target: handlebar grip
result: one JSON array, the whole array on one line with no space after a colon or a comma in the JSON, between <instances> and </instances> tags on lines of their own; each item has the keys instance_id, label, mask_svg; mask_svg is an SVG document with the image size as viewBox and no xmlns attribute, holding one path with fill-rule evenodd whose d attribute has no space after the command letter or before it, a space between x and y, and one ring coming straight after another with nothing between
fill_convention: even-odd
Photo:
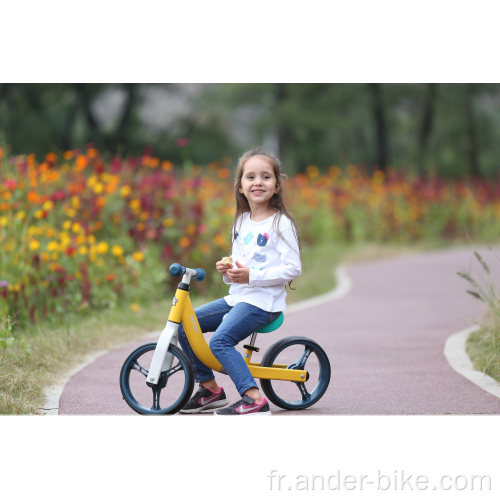
<instances>
[{"instance_id":1,"label":"handlebar grip","mask_svg":"<svg viewBox=\"0 0 500 500\"><path fill-rule=\"evenodd\" d=\"M186 268L177 263L175 263L170 266L169 271L172 276L177 277L185 274L186 270Z\"/></svg>"},{"instance_id":2,"label":"handlebar grip","mask_svg":"<svg viewBox=\"0 0 500 500\"><path fill-rule=\"evenodd\" d=\"M206 275L205 271L203 269L199 268L197 268L196 271L196 276L192 277L197 281L201 281L205 279Z\"/></svg>"}]
</instances>

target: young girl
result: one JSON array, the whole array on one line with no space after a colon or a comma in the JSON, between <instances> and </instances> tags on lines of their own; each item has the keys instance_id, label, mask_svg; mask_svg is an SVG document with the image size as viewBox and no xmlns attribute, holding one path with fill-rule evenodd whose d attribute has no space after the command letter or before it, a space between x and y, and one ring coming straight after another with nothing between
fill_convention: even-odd
<instances>
[{"instance_id":1,"label":"young girl","mask_svg":"<svg viewBox=\"0 0 500 500\"><path fill-rule=\"evenodd\" d=\"M283 200L283 183L284 177L279 160L273 155L259 148L254 148L241 156L237 165L234 192L236 203L235 221L232 230L232 257L235 267L217 262L216 267L224 282L231 285L228 296L197 308L196 313L202 332L215 331L209 344L211 350L235 385L242 399L227 408L216 410L215 415L270 415L269 403L262 396L242 356L234 347L256 330L275 319L286 309L285 298L285 285L301 275L300 241L294 220L286 210ZM191 359L200 388L180 412L185 413L197 413L207 409L221 408L228 405L223 388L218 386L211 369L200 362L190 347L182 325L178 329L179 341L183 350Z\"/></svg>"}]
</instances>

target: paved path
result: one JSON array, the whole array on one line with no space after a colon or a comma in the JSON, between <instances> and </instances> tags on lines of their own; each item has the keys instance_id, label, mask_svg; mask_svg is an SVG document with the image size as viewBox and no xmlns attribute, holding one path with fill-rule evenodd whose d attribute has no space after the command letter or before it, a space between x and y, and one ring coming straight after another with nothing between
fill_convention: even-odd
<instances>
[{"instance_id":1,"label":"paved path","mask_svg":"<svg viewBox=\"0 0 500 500\"><path fill-rule=\"evenodd\" d=\"M454 273L471 268L479 274L479 268L471 250L458 249L434 252L353 265L347 268L354 286L348 297L302 311L288 313L279 332L259 336L257 344L261 349L255 360L260 360L267 347L281 337L292 335L312 337L327 351L332 367L331 383L325 396L313 407L302 412L291 412L272 407L275 415L428 414L500 414L500 401L454 371L448 364L443 354L444 343L449 335L471 325L467 318L481 319L481 303L465 293L467 283ZM81 371L67 383L60 400L59 414L135 414L122 399L118 383L118 376L122 363L134 347L143 344L142 340L108 353ZM238 396L229 379L224 375L216 374L219 384L223 385L230 401L236 401ZM489 260L490 252L486 250L481 253Z\"/></svg>"}]
</instances>

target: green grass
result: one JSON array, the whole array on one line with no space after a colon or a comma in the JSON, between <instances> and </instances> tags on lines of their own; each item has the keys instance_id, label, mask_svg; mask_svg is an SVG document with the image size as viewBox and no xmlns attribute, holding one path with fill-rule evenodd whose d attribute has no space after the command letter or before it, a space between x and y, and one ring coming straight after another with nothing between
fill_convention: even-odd
<instances>
[{"instance_id":1,"label":"green grass","mask_svg":"<svg viewBox=\"0 0 500 500\"><path fill-rule=\"evenodd\" d=\"M83 311L81 315L49 320L42 324L23 327L14 326L14 333L17 340L8 348L0 359L0 414L38 414L44 403L44 388L57 382L67 371L81 363L87 354L105 349L139 338L149 332L162 329L166 323L172 300L170 295L164 299L144 305L136 312L132 311L129 304L124 304L114 309L91 313ZM334 268L341 262L354 262L411 253L436 246L423 245L410 248L400 245L353 245L339 244L334 246L325 244L305 249L302 257L304 270L300 278L293 282L294 290L287 290L287 303L291 304L331 290L335 287ZM192 300L195 307L220 297L195 295ZM21 341L23 336L32 353L27 352Z\"/></svg>"},{"instance_id":2,"label":"green grass","mask_svg":"<svg viewBox=\"0 0 500 500\"><path fill-rule=\"evenodd\" d=\"M466 351L473 364L474 368L485 373L500 383L500 332L497 324L496 328L491 322L489 327L481 328L469 335L466 345Z\"/></svg>"}]
</instances>

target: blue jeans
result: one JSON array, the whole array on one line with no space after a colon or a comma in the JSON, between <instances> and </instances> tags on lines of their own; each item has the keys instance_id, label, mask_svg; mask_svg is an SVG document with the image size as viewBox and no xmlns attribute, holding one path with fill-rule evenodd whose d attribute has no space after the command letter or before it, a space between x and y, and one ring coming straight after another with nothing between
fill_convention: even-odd
<instances>
[{"instance_id":1,"label":"blue jeans","mask_svg":"<svg viewBox=\"0 0 500 500\"><path fill-rule=\"evenodd\" d=\"M247 303L239 303L232 307L227 304L225 300L222 298L194 309L202 332L215 332L210 341L209 346L213 354L223 367L235 385L240 395L250 388L258 387L248 368L242 356L234 347L240 342L251 335L254 331L277 318L280 312L271 313ZM183 351L187 354L194 368L196 383L204 382L214 379L214 372L201 362L197 357L189 344L184 328L181 323L178 330L178 339ZM222 321L225 314L227 318Z\"/></svg>"}]
</instances>

